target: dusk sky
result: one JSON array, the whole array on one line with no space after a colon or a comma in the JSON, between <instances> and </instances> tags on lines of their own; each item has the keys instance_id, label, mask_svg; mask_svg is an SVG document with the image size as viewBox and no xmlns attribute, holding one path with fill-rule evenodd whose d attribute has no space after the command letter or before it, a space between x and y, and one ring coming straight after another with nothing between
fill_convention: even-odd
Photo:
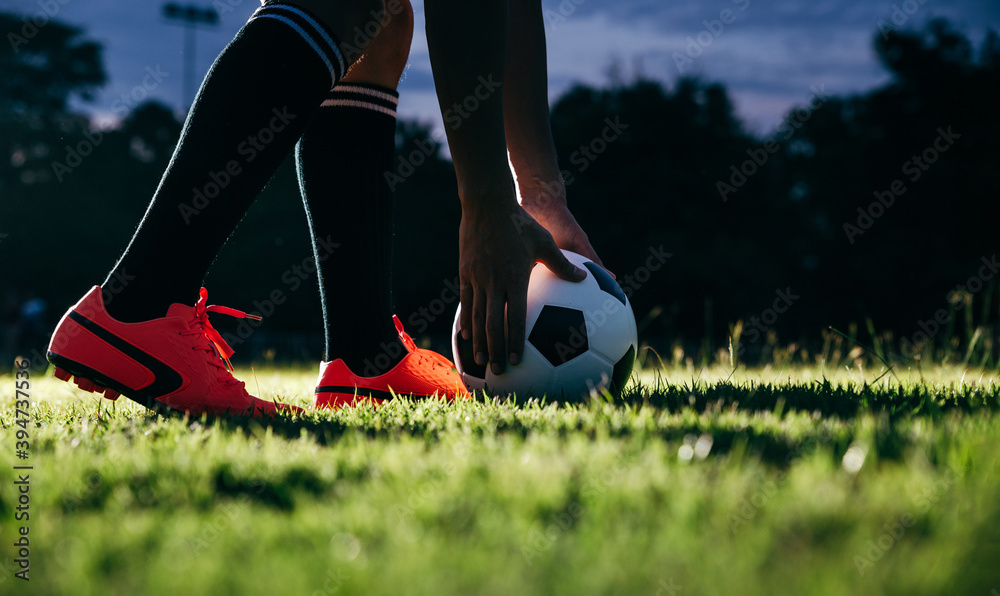
<instances>
[{"instance_id":1,"label":"dusk sky","mask_svg":"<svg viewBox=\"0 0 1000 596\"><path fill-rule=\"evenodd\" d=\"M544 0L549 51L550 97L555 98L575 82L607 85L609 65L616 61L625 67L626 76L638 66L644 75L672 85L680 74L694 74L726 84L734 99L738 113L753 131L771 130L790 107L808 101L812 85L838 95L870 89L888 79L871 50L879 21L902 23L902 28L920 27L931 17L946 16L978 44L988 28L1000 29L1000 3L993 0L937 0L877 1L817 0L810 2L787 0L713 0L707 2L656 0ZM85 28L88 35L104 44L109 83L101 92L96 103L84 108L105 121L112 118L114 101L143 81L148 66L170 74L149 95L179 109L188 102L183 96L183 30L161 17L162 0L68 0L56 18ZM441 129L423 28L422 0L414 0L417 23L410 61L401 86L400 116L434 123ZM217 0L216 6L232 6L216 28L198 31L197 76L199 82L213 60L258 5L258 0ZM0 9L29 14L39 9L35 1L0 0ZM719 19L725 9L730 24L716 23L709 32L704 22ZM190 0L196 6L212 7L209 0ZM691 59L678 65L678 56Z\"/></svg>"}]
</instances>

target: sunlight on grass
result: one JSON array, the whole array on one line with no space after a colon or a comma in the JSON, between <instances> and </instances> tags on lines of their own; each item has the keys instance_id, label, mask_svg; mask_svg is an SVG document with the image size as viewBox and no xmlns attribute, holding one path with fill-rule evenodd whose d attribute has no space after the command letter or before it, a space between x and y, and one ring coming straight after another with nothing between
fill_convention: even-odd
<instances>
[{"instance_id":1,"label":"sunlight on grass","mask_svg":"<svg viewBox=\"0 0 1000 596\"><path fill-rule=\"evenodd\" d=\"M363 406L270 421L198 420L153 415L124 398L109 403L50 377L31 379L31 535L32 579L28 594L338 594L527 594L621 593L626 594L883 594L982 593L1000 587L993 569L1000 550L1000 406L995 375L950 366L885 375L876 369L787 366L752 370L679 366L638 371L622 400L567 403L533 399L413 400L403 398L378 409ZM238 369L237 376L264 396L309 406L316 373L311 367ZM0 511L4 536L12 536L15 484L13 378L1 377ZM11 539L0 550L0 586L13 582Z\"/></svg>"}]
</instances>

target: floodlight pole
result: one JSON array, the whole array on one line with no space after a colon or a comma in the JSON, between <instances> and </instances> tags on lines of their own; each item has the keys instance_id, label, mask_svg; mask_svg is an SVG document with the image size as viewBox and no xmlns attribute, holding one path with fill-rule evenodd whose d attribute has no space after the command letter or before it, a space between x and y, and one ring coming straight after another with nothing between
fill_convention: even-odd
<instances>
[{"instance_id":1,"label":"floodlight pole","mask_svg":"<svg viewBox=\"0 0 1000 596\"><path fill-rule=\"evenodd\" d=\"M196 37L194 31L194 26L189 24L184 26L184 54L184 68L183 97L189 100L188 108L193 102L193 94L196 42Z\"/></svg>"},{"instance_id":2,"label":"floodlight pole","mask_svg":"<svg viewBox=\"0 0 1000 596\"><path fill-rule=\"evenodd\" d=\"M219 15L213 8L203 9L189 5L181 5L173 3L163 5L162 12L164 17L169 21L184 27L184 68L183 91L184 99L181 106L186 102L193 102L194 92L194 79L196 46L195 29L197 25L216 26L219 22Z\"/></svg>"}]
</instances>

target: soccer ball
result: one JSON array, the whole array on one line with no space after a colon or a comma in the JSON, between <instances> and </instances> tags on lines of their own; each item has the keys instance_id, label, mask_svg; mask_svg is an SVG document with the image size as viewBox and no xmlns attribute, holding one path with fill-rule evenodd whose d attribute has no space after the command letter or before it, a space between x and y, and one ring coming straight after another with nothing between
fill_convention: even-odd
<instances>
[{"instance_id":1,"label":"soccer ball","mask_svg":"<svg viewBox=\"0 0 1000 596\"><path fill-rule=\"evenodd\" d=\"M588 272L587 278L580 282L562 281L540 262L532 270L528 285L525 350L521 362L514 367L508 364L503 374L495 376L489 367L475 364L472 341L461 338L460 329L461 306L456 314L453 327L452 356L469 390L485 390L492 395L545 396L552 398L579 398L607 389L614 393L620 392L631 374L637 349L637 334L635 318L628 298L617 282L601 267L579 254L564 250L563 254L573 263Z\"/></svg>"}]
</instances>

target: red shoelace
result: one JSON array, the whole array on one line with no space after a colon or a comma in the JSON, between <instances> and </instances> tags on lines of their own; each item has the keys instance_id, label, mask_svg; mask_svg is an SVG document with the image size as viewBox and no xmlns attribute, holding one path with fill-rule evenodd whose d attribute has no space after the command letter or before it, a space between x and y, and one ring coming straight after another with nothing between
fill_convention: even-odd
<instances>
[{"instance_id":1,"label":"red shoelace","mask_svg":"<svg viewBox=\"0 0 1000 596\"><path fill-rule=\"evenodd\" d=\"M246 318L259 321L261 317L228 307L215 305L207 305L207 291L203 286L200 290L200 297L195 306L195 318L191 323L190 331L181 335L201 335L208 341L196 347L216 354L219 358L210 358L212 365L227 373L218 377L218 381L236 381L231 374L233 368L229 359L233 355L234 351L226 342L218 331L212 326L208 316L209 313L217 313L238 318Z\"/></svg>"},{"instance_id":2,"label":"red shoelace","mask_svg":"<svg viewBox=\"0 0 1000 596\"><path fill-rule=\"evenodd\" d=\"M396 328L404 345L411 353L415 353L422 359L426 359L434 366L440 366L449 369L455 368L451 361L442 355L430 350L418 348L413 339L404 330L402 323L396 315L393 315L393 320Z\"/></svg>"}]
</instances>

